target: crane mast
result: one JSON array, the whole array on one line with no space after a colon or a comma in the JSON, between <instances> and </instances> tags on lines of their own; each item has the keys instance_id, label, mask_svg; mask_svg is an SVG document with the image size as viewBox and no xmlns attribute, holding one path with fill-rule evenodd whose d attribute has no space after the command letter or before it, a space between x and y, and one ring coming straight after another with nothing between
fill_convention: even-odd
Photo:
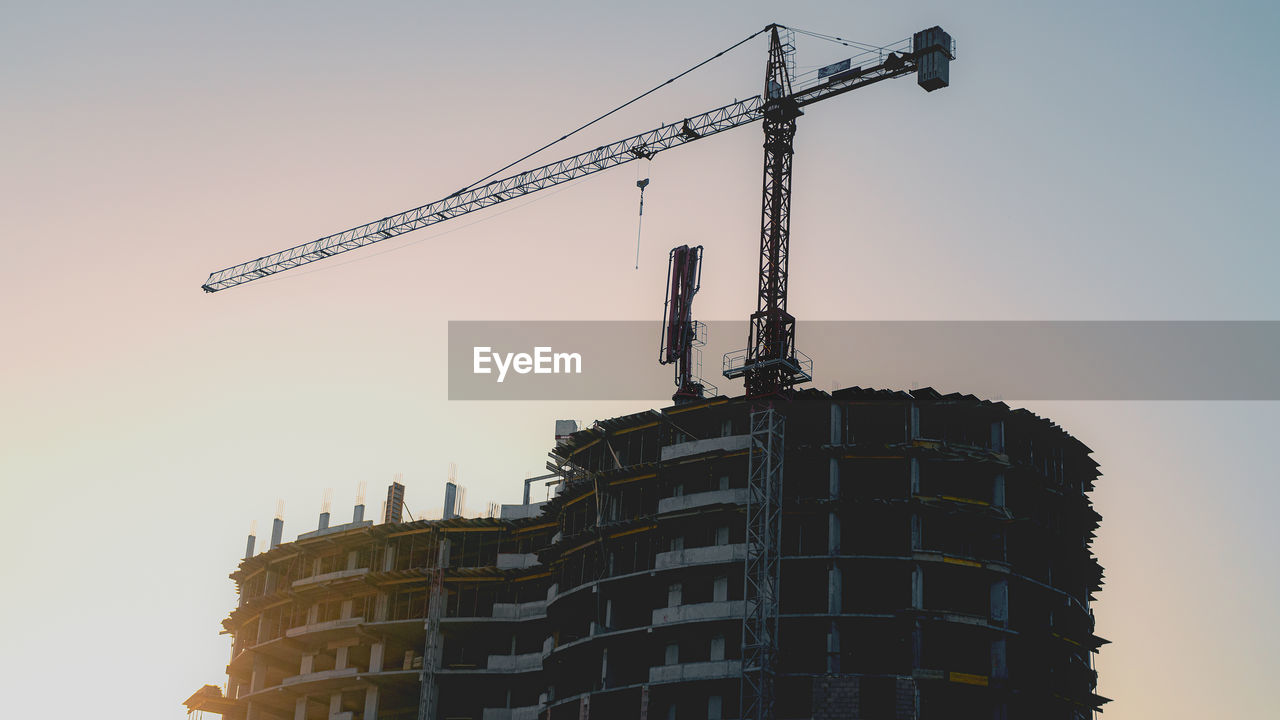
<instances>
[{"instance_id":1,"label":"crane mast","mask_svg":"<svg viewBox=\"0 0 1280 720\"><path fill-rule=\"evenodd\" d=\"M790 195L796 119L803 113L792 96L787 54L791 47L782 43L777 26L771 29L769 58L766 70L763 107L764 163L757 302L757 308L750 319L745 361L735 369L726 366L725 377L745 377L746 396L751 399L744 582L744 613L742 629L740 705L744 719L767 720L775 716L779 622L781 510L785 429L785 416L775 404L791 386L812 378L796 362L795 319L787 311Z\"/></svg>"},{"instance_id":2,"label":"crane mast","mask_svg":"<svg viewBox=\"0 0 1280 720\"><path fill-rule=\"evenodd\" d=\"M788 56L795 48L781 40L778 25L770 27L770 47L763 98L764 163L757 302L757 309L751 316L746 351L725 354L724 375L729 378L743 377L750 406L742 652L741 716L750 720L773 720L776 716L780 619L781 513L784 475L786 407L792 387L812 379L812 362L795 348L795 318L787 310L790 231L791 186L796 125L803 105L853 88L838 85L842 78L862 76L861 68L846 67L834 72L831 82L803 93L792 92ZM938 27L915 34L910 55L892 53L876 68L878 80L917 71L919 84L929 91L948 85L947 64L951 57L950 37Z\"/></svg>"}]
</instances>

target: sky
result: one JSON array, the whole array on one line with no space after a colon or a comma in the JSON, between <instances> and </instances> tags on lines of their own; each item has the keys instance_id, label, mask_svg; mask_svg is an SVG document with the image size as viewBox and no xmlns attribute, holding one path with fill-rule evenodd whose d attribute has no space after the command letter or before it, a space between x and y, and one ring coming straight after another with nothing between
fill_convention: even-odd
<instances>
[{"instance_id":1,"label":"sky","mask_svg":"<svg viewBox=\"0 0 1280 720\"><path fill-rule=\"evenodd\" d=\"M181 701L204 683L222 683L230 645L219 624L236 602L230 579L254 520L266 535L278 499L284 499L286 538L314 528L325 488L333 488L335 522L344 521L362 481L374 514L388 482L401 472L414 513L437 513L450 463L456 463L471 509L520 500L521 479L541 470L556 418L591 420L663 405L628 402L448 402L444 355L447 320L659 320L667 249L683 242L707 247L699 316L741 320L754 309L761 153L758 127L750 126L356 253L210 296L199 289L209 272L443 197L772 23L883 44L938 23L957 39L950 89L927 94L904 78L809 107L796 135L790 310L804 320L1280 320L1274 277L1279 98L1272 51L1280 10L1270 3L870 3L654 2L639 3L219 2L10 3L0 34L0 474L8 510L0 539L9 550L0 609L7 623L0 681L10 714L43 713L70 694L96 717L182 718ZM1277 473L1271 450L1280 407L1270 402L1061 402L1026 403L1090 445L1104 472L1093 498L1104 519L1095 547L1108 576L1095 610L1106 645L1096 661L1108 719L1271 716L1270 680L1279 669ZM766 50L760 38L547 153L549 161L759 93ZM848 57L840 46L801 36L796 61L809 69ZM637 178L648 174L640 264L635 270ZM833 383L816 357L816 387Z\"/></svg>"}]
</instances>

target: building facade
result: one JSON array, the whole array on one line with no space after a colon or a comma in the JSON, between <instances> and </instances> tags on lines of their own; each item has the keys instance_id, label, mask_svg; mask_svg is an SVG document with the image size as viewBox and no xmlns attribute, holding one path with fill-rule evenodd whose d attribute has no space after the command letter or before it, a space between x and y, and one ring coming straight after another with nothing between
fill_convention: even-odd
<instances>
[{"instance_id":1,"label":"building facade","mask_svg":"<svg viewBox=\"0 0 1280 720\"><path fill-rule=\"evenodd\" d=\"M234 639L226 695L217 711L236 719L364 720L433 717L481 720L670 720L739 718L749 403L740 398L714 398L598 422L557 441L549 463L560 476L553 499L542 504L503 506L501 518L352 524L312 532L244 560L233 574L241 599L223 625ZM782 522L778 718L803 718L1089 718L1100 705L1091 656L1104 641L1095 636L1091 604L1103 574L1089 547L1100 519L1087 497L1099 473L1088 448L1047 419L970 396L849 389L830 393L802 390L783 408L787 416Z\"/></svg>"}]
</instances>

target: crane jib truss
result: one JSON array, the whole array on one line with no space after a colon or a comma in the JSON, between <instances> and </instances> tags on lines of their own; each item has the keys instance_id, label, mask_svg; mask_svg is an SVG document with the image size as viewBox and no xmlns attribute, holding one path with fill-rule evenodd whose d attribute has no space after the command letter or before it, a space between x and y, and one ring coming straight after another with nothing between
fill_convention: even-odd
<instances>
[{"instance_id":1,"label":"crane jib truss","mask_svg":"<svg viewBox=\"0 0 1280 720\"><path fill-rule=\"evenodd\" d=\"M211 273L201 289L211 293L230 288L366 246L642 158L651 158L659 152L763 119L765 100L762 96L755 96L536 168L511 175L412 209ZM903 76L916 71L916 57L937 49L926 48L916 53L892 54L876 66L859 69L855 73L832 77L798 90L789 97L798 108L886 79Z\"/></svg>"}]
</instances>

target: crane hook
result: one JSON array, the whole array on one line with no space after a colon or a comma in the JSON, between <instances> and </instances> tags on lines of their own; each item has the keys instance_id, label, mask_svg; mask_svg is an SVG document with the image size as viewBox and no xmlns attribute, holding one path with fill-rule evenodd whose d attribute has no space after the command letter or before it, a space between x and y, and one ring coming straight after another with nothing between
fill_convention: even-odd
<instances>
[{"instance_id":1,"label":"crane hook","mask_svg":"<svg viewBox=\"0 0 1280 720\"><path fill-rule=\"evenodd\" d=\"M637 242L635 269L638 270L638 264L640 252L640 242L642 225L643 213L644 190L650 182L649 177L636 181L636 185L640 190L639 213L638 217Z\"/></svg>"}]
</instances>

